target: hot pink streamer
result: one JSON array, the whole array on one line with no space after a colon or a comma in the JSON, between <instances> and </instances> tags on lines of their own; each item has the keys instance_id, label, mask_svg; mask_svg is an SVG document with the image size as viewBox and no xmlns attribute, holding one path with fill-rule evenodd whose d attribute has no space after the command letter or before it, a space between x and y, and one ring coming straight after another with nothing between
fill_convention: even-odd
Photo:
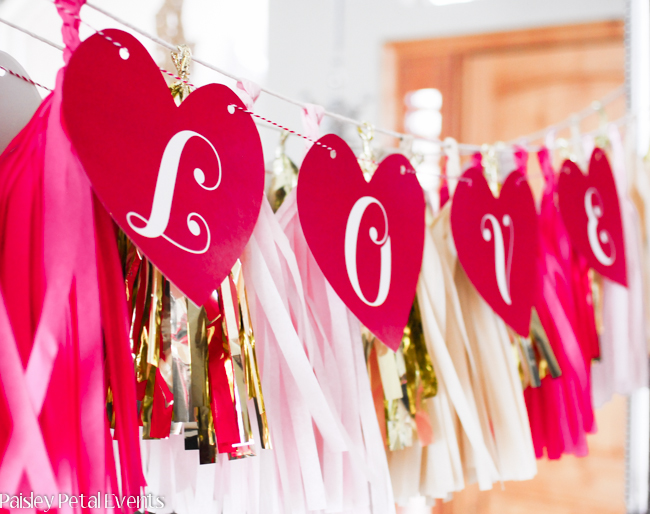
<instances>
[{"instance_id":1,"label":"hot pink streamer","mask_svg":"<svg viewBox=\"0 0 650 514\"><path fill-rule=\"evenodd\" d=\"M56 90L46 98L32 119L0 157L0 331L5 349L0 363L0 489L3 493L74 494L119 493L105 408L104 353L114 398L122 475L122 493L136 496L144 483L140 464L134 383L128 336L124 288L112 222L93 195L90 184L63 129L61 119L61 88L65 67L58 72ZM59 0L55 3L63 20L64 58L66 64L78 43L78 13L84 1ZM62 506L60 512L81 511L80 507Z\"/></svg>"},{"instance_id":2,"label":"hot pink streamer","mask_svg":"<svg viewBox=\"0 0 650 514\"><path fill-rule=\"evenodd\" d=\"M537 458L542 458L545 449L549 459L559 459L562 454L587 455L586 434L596 431L590 392L590 361L595 352L593 338L595 334L593 307L590 302L590 286L585 263L572 249L568 235L556 206L554 198L557 192L557 182L552 167L548 150L544 148L537 154L546 183L540 207L540 250L538 258L540 274L537 299L535 305L563 374L555 379L548 375L542 381L541 388L527 388L525 395Z\"/></svg>"}]
</instances>

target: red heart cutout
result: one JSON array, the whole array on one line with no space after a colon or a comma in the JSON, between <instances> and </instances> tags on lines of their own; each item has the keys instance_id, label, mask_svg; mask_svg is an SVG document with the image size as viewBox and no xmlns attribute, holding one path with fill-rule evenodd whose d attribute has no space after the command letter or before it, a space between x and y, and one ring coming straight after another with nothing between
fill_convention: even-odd
<instances>
[{"instance_id":1,"label":"red heart cutout","mask_svg":"<svg viewBox=\"0 0 650 514\"><path fill-rule=\"evenodd\" d=\"M334 135L326 135L305 156L298 178L297 201L300 220L308 245L324 275L345 304L372 333L393 350L398 350L413 301L422 261L424 241L424 195L409 161L402 155L390 155L381 162L369 184L365 179L353 152L342 139ZM333 159L327 147L333 148L337 154Z\"/></svg>"},{"instance_id":2,"label":"red heart cutout","mask_svg":"<svg viewBox=\"0 0 650 514\"><path fill-rule=\"evenodd\" d=\"M142 45L130 34L116 30L108 30L104 33L129 51L127 59L124 50L97 34L82 42L71 58L65 74L62 109L68 133L97 195L116 222L153 263L196 304L202 305L230 271L250 237L259 213L263 193L264 173L263 154L258 132L249 114L229 106L244 107L236 94L224 85L211 84L197 89L178 107L174 101L158 67Z\"/></svg>"},{"instance_id":3,"label":"red heart cutout","mask_svg":"<svg viewBox=\"0 0 650 514\"><path fill-rule=\"evenodd\" d=\"M494 197L480 167L474 167L465 172L455 191L451 209L451 228L460 263L475 288L498 315L520 335L525 336L529 334L530 319L537 283L538 222L533 195L525 178L520 172L513 172L507 177L498 198Z\"/></svg>"},{"instance_id":4,"label":"red heart cutout","mask_svg":"<svg viewBox=\"0 0 650 514\"><path fill-rule=\"evenodd\" d=\"M603 276L627 287L627 279L624 236L618 195L615 180L605 152L599 148L595 148L591 156L588 174L584 174L574 162L567 160L563 164L558 183L559 210L571 240L577 251L585 257L590 267Z\"/></svg>"}]
</instances>

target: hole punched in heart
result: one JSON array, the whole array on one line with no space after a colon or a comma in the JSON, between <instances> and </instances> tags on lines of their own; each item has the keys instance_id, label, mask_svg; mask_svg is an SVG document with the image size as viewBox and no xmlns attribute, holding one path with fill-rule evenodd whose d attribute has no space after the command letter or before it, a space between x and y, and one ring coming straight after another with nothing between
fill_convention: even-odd
<instances>
[{"instance_id":1,"label":"hole punched in heart","mask_svg":"<svg viewBox=\"0 0 650 514\"><path fill-rule=\"evenodd\" d=\"M129 51L126 47L122 46L119 51L119 54L122 59L125 60L129 59L130 55Z\"/></svg>"}]
</instances>

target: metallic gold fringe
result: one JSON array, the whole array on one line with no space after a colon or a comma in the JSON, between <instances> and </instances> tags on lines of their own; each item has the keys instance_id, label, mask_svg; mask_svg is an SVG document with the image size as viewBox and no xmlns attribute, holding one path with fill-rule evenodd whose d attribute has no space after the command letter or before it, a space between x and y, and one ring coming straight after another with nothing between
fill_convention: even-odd
<instances>
[{"instance_id":1,"label":"metallic gold fringe","mask_svg":"<svg viewBox=\"0 0 650 514\"><path fill-rule=\"evenodd\" d=\"M395 352L388 348L364 327L361 329L369 376L371 375L370 357L374 347L377 358L378 369L384 396L384 414L386 434L386 444L389 450L396 450L409 447L413 444L414 436L417 432L415 417L418 410L425 410L421 400L433 397L437 392L437 379L424 339L419 305L415 299L403 337L400 348Z\"/></svg>"},{"instance_id":2,"label":"metallic gold fringe","mask_svg":"<svg viewBox=\"0 0 650 514\"><path fill-rule=\"evenodd\" d=\"M197 440L200 464L214 463L216 459L217 446L211 407L208 365L208 346L214 336L215 328L207 326L207 316L203 308L198 307L188 300L188 336L192 363L191 372L191 388L190 395L194 416L197 423L198 435ZM186 430L192 430L194 424L190 422L185 425Z\"/></svg>"},{"instance_id":3,"label":"metallic gold fringe","mask_svg":"<svg viewBox=\"0 0 650 514\"><path fill-rule=\"evenodd\" d=\"M374 138L374 130L373 126L365 122L360 126L358 128L358 132L362 142L362 152L358 159L359 166L360 166L367 181L371 179L378 166L375 162L372 147L372 141Z\"/></svg>"},{"instance_id":4,"label":"metallic gold fringe","mask_svg":"<svg viewBox=\"0 0 650 514\"><path fill-rule=\"evenodd\" d=\"M543 379L549 371L553 379L561 376L562 372L551 345L542 325L536 309L533 309L531 318L530 335L532 341L534 342L539 354L539 359L540 377Z\"/></svg>"},{"instance_id":5,"label":"metallic gold fringe","mask_svg":"<svg viewBox=\"0 0 650 514\"><path fill-rule=\"evenodd\" d=\"M602 334L604 325L603 318L603 279L600 274L590 269L588 273L591 284L592 296L592 300L596 325L596 329L599 336Z\"/></svg>"},{"instance_id":6,"label":"metallic gold fringe","mask_svg":"<svg viewBox=\"0 0 650 514\"><path fill-rule=\"evenodd\" d=\"M541 386L541 381L550 373L552 378L558 378L561 374L561 370L535 308L531 312L530 332L529 337L524 338L508 328L510 337L519 367L520 378L523 388L530 387L536 388Z\"/></svg>"},{"instance_id":7,"label":"metallic gold fringe","mask_svg":"<svg viewBox=\"0 0 650 514\"><path fill-rule=\"evenodd\" d=\"M158 342L161 336L162 310L163 282L163 276L159 270L153 267L152 280L151 305L149 319L149 342L147 356L147 363L158 368L160 355L159 356L160 348Z\"/></svg>"},{"instance_id":8,"label":"metallic gold fringe","mask_svg":"<svg viewBox=\"0 0 650 514\"><path fill-rule=\"evenodd\" d=\"M244 354L244 358L246 375L246 381L249 399L253 399L255 403L258 425L260 432L260 439L262 448L267 449L272 449L270 434L266 413L261 381L257 359L255 345L255 339L253 331L248 302L247 294L242 273L240 271L237 283L237 287L240 310L240 315L242 322L240 332L240 337Z\"/></svg>"},{"instance_id":9,"label":"metallic gold fringe","mask_svg":"<svg viewBox=\"0 0 650 514\"><path fill-rule=\"evenodd\" d=\"M418 407L417 402L419 389L421 391L421 399L433 398L437 393L437 379L433 365L427 349L424 337L420 312L417 298L415 298L403 336L401 349L404 359L406 371L406 390L408 401L408 409L411 417L415 417Z\"/></svg>"},{"instance_id":10,"label":"metallic gold fringe","mask_svg":"<svg viewBox=\"0 0 650 514\"><path fill-rule=\"evenodd\" d=\"M231 288L232 275L228 275L221 284L221 296L223 307L222 326L233 369L233 374L228 373L231 394L236 407L238 425L239 429L240 445L249 445L254 443L249 416L245 380L244 364L241 350L240 333L233 298L234 292ZM226 370L230 371L231 367L226 365Z\"/></svg>"},{"instance_id":11,"label":"metallic gold fringe","mask_svg":"<svg viewBox=\"0 0 650 514\"><path fill-rule=\"evenodd\" d=\"M190 48L186 45L182 44L177 46L177 51L171 53L172 60L177 70L177 74L181 80L176 81L170 85L170 89L172 96L179 103L186 99L191 91L190 87L188 83L191 60L191 53Z\"/></svg>"},{"instance_id":12,"label":"metallic gold fringe","mask_svg":"<svg viewBox=\"0 0 650 514\"><path fill-rule=\"evenodd\" d=\"M288 131L283 131L280 135L280 139L279 144L276 150L276 154L271 166L273 174L269 190L268 199L274 212L280 207L286 197L297 185L298 169L286 154L285 143L289 133Z\"/></svg>"},{"instance_id":13,"label":"metallic gold fringe","mask_svg":"<svg viewBox=\"0 0 650 514\"><path fill-rule=\"evenodd\" d=\"M233 376L229 376L231 392L236 408L240 437L240 442L228 458L240 458L253 455L251 446L255 443L247 400L252 399L259 430L260 446L265 449L271 449L271 441L255 348L255 342L241 265L239 260L233 268L231 274L221 283L220 294L223 308L222 325L232 363Z\"/></svg>"}]
</instances>

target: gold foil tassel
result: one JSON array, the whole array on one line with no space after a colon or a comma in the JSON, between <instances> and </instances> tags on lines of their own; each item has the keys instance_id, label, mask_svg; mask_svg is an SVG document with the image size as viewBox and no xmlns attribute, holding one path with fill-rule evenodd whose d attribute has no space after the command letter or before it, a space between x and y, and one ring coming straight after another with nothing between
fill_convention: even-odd
<instances>
[{"instance_id":1,"label":"gold foil tassel","mask_svg":"<svg viewBox=\"0 0 650 514\"><path fill-rule=\"evenodd\" d=\"M188 333L188 341L190 349L191 369L191 384L190 397L195 422L185 422L185 446L186 450L199 449L199 464L215 463L217 451L216 438L210 403L210 393L208 367L208 345L214 335L214 327L207 327L207 316L204 309L197 306L188 300L187 305Z\"/></svg>"},{"instance_id":2,"label":"gold foil tassel","mask_svg":"<svg viewBox=\"0 0 650 514\"><path fill-rule=\"evenodd\" d=\"M191 91L191 89L188 83L190 65L191 63L191 52L189 47L183 44L177 46L177 51L170 54L180 79L170 85L170 91L177 103L180 103L187 98Z\"/></svg>"},{"instance_id":3,"label":"gold foil tassel","mask_svg":"<svg viewBox=\"0 0 650 514\"><path fill-rule=\"evenodd\" d=\"M135 307L132 317L131 338L137 351L135 362L136 379L138 383L146 382L145 390L140 409L140 416L143 426L143 439L167 437L170 433L166 422L173 422L173 406L171 413L166 409L173 405L173 379L171 361L170 296L170 284L152 264L145 260L141 262L145 270L144 277L148 281L143 311L138 319L138 298L134 303ZM152 435L152 420L153 412L157 405L153 402L157 392L163 395L159 398L161 410L157 410L156 433ZM179 433L181 425L171 425L171 433ZM164 384L156 383L156 378L159 371ZM144 284L138 284L139 294ZM161 348L163 353L161 358Z\"/></svg>"},{"instance_id":4,"label":"gold foil tassel","mask_svg":"<svg viewBox=\"0 0 650 514\"><path fill-rule=\"evenodd\" d=\"M187 305L188 333L188 342L190 349L190 358L192 363L191 372L191 379L190 402L194 407L209 406L209 394L207 388L207 365L208 355L206 325L206 311L188 300Z\"/></svg>"},{"instance_id":5,"label":"gold foil tassel","mask_svg":"<svg viewBox=\"0 0 650 514\"><path fill-rule=\"evenodd\" d=\"M175 287L171 286L170 291L170 328L172 375L172 388L174 399L174 423L185 423L194 421L193 406L191 402L191 352L189 342L189 331L187 309L187 300Z\"/></svg>"},{"instance_id":6,"label":"gold foil tassel","mask_svg":"<svg viewBox=\"0 0 650 514\"><path fill-rule=\"evenodd\" d=\"M250 447L254 442L250 421L247 401L248 397L245 382L245 374L240 339L240 331L237 322L237 316L233 299L234 292L231 288L231 281L232 275L228 275L223 281L220 288L223 307L222 327L226 338L232 364L233 374L228 377L237 415L240 443L232 445L239 452L239 447L246 446ZM225 369L230 370L229 365Z\"/></svg>"},{"instance_id":7,"label":"gold foil tassel","mask_svg":"<svg viewBox=\"0 0 650 514\"><path fill-rule=\"evenodd\" d=\"M143 316L141 338L141 356L135 365L139 364L137 377L147 381L141 412L141 418L143 425L143 439L151 439L151 427L153 403L156 381L156 375L160 357L160 341L162 337L163 305L164 278L158 269L147 261L149 269L150 285L150 295L145 304L145 309ZM144 361L142 357L147 357Z\"/></svg>"},{"instance_id":8,"label":"gold foil tassel","mask_svg":"<svg viewBox=\"0 0 650 514\"><path fill-rule=\"evenodd\" d=\"M593 307L597 332L599 336L602 335L604 325L603 318L603 279L600 274L590 269L588 273L591 284L592 298Z\"/></svg>"},{"instance_id":9,"label":"gold foil tassel","mask_svg":"<svg viewBox=\"0 0 650 514\"><path fill-rule=\"evenodd\" d=\"M521 336L508 327L507 328L509 338L517 361L522 388L531 387L535 388L541 385L538 367L535 352L529 339Z\"/></svg>"},{"instance_id":10,"label":"gold foil tassel","mask_svg":"<svg viewBox=\"0 0 650 514\"><path fill-rule=\"evenodd\" d=\"M398 370L396 353L390 349L373 336L379 368L380 375L384 392L384 396L387 401L396 400L400 400L403 396L403 391L401 385L401 375Z\"/></svg>"},{"instance_id":11,"label":"gold foil tassel","mask_svg":"<svg viewBox=\"0 0 650 514\"><path fill-rule=\"evenodd\" d=\"M244 356L244 361L246 376L246 381L249 399L254 400L260 436L261 446L265 449L272 449L270 434L266 412L264 399L255 346L255 341L250 314L247 295L243 275L240 270L236 284L238 293L241 321L240 338Z\"/></svg>"},{"instance_id":12,"label":"gold foil tassel","mask_svg":"<svg viewBox=\"0 0 650 514\"><path fill-rule=\"evenodd\" d=\"M296 165L290 160L286 153L285 145L289 132L285 130L280 135L280 139L279 144L276 150L276 155L272 163L272 174L271 183L269 188L268 199L274 212L280 207L286 197L297 185L298 169Z\"/></svg>"},{"instance_id":13,"label":"gold foil tassel","mask_svg":"<svg viewBox=\"0 0 650 514\"><path fill-rule=\"evenodd\" d=\"M408 383L406 362L401 347L396 353L380 341L363 326L362 335L365 345L374 344L384 399L384 409L386 436L386 444L389 450L397 450L409 447L413 444L413 436L416 426L409 412L409 400L407 394Z\"/></svg>"},{"instance_id":14,"label":"gold foil tassel","mask_svg":"<svg viewBox=\"0 0 650 514\"><path fill-rule=\"evenodd\" d=\"M210 464L216 462L217 448L215 433L212 414L210 407L195 407L195 415L197 419L197 434L199 454L199 460L200 464ZM189 435L193 434L192 430ZM186 442L186 450L188 446Z\"/></svg>"},{"instance_id":15,"label":"gold foil tassel","mask_svg":"<svg viewBox=\"0 0 650 514\"><path fill-rule=\"evenodd\" d=\"M162 318L163 276L159 270L152 266L152 278L151 301L149 319L148 342L147 363L158 368L160 346L158 342L161 336L160 330Z\"/></svg>"},{"instance_id":16,"label":"gold foil tassel","mask_svg":"<svg viewBox=\"0 0 650 514\"><path fill-rule=\"evenodd\" d=\"M522 390L529 386L529 377L528 370L524 361L521 348L517 342L512 331L511 332L507 326L508 330L508 334L511 345L510 349L511 349L513 356L515 360L520 380L522 386Z\"/></svg>"},{"instance_id":17,"label":"gold foil tassel","mask_svg":"<svg viewBox=\"0 0 650 514\"><path fill-rule=\"evenodd\" d=\"M599 118L599 127L598 132L595 139L595 145L600 148L607 149L610 145L609 138L607 134L608 126L608 118L605 110L603 105L600 101L596 101L592 103L592 109L598 112Z\"/></svg>"},{"instance_id":18,"label":"gold foil tassel","mask_svg":"<svg viewBox=\"0 0 650 514\"><path fill-rule=\"evenodd\" d=\"M406 369L406 390L408 402L408 408L410 415L414 418L418 409L417 400L434 397L437 393L437 380L424 338L418 302L416 297L411 310L408 322L403 334L401 347Z\"/></svg>"},{"instance_id":19,"label":"gold foil tassel","mask_svg":"<svg viewBox=\"0 0 650 514\"><path fill-rule=\"evenodd\" d=\"M541 379L538 365L535 352L531 340L528 338L517 335L516 338L522 353L523 357L528 373L528 379L530 387L536 388L541 386Z\"/></svg>"},{"instance_id":20,"label":"gold foil tassel","mask_svg":"<svg viewBox=\"0 0 650 514\"><path fill-rule=\"evenodd\" d=\"M141 315L139 327L133 326L131 329L132 339L137 350L135 362L136 381L139 383L146 382L145 389L145 393L140 406L140 419L143 425L143 438L149 438L151 415L151 410L153 402L153 381L155 381L155 369L151 372L152 365L147 362L147 358L149 351L149 332L148 327L151 314L152 297L151 293L153 281L153 267L146 259L141 263L144 272L140 274L138 290L144 289L145 298L143 309ZM135 323L136 312L135 305L131 323Z\"/></svg>"},{"instance_id":21,"label":"gold foil tassel","mask_svg":"<svg viewBox=\"0 0 650 514\"><path fill-rule=\"evenodd\" d=\"M498 166L495 147L493 145L483 144L481 148L482 161L481 161L487 181L492 192L495 197L498 197L500 189L498 178Z\"/></svg>"},{"instance_id":22,"label":"gold foil tassel","mask_svg":"<svg viewBox=\"0 0 650 514\"><path fill-rule=\"evenodd\" d=\"M361 137L362 143L362 152L358 159L358 163L362 170L366 181L370 181L377 168L377 165L374 161L374 154L372 148L372 141L374 138L374 127L365 121L358 129L359 136Z\"/></svg>"},{"instance_id":23,"label":"gold foil tassel","mask_svg":"<svg viewBox=\"0 0 650 514\"><path fill-rule=\"evenodd\" d=\"M107 389L106 402L107 418L109 421L110 428L115 429L115 416L114 403L112 391L110 385Z\"/></svg>"},{"instance_id":24,"label":"gold foil tassel","mask_svg":"<svg viewBox=\"0 0 650 514\"><path fill-rule=\"evenodd\" d=\"M151 433L151 425L154 393L156 373L156 368L149 365L148 368L148 374L146 380L147 383L144 397L141 409L141 419L143 426L143 439L147 440L151 438L150 431Z\"/></svg>"},{"instance_id":25,"label":"gold foil tassel","mask_svg":"<svg viewBox=\"0 0 650 514\"><path fill-rule=\"evenodd\" d=\"M173 392L173 379L172 356L171 309L171 298L170 283L163 275L161 283L161 313L160 334L161 348L158 350L163 353L159 356L158 363L158 368L169 389Z\"/></svg>"},{"instance_id":26,"label":"gold foil tassel","mask_svg":"<svg viewBox=\"0 0 650 514\"><path fill-rule=\"evenodd\" d=\"M136 377L138 382L142 382L146 380L148 376L148 366L147 362L148 346L148 331L147 327L151 302L152 272L153 267L147 260L143 260L140 265L136 285L134 288L134 299L132 305L130 337L135 357L135 361ZM144 300L142 311L138 313L139 304Z\"/></svg>"},{"instance_id":27,"label":"gold foil tassel","mask_svg":"<svg viewBox=\"0 0 650 514\"><path fill-rule=\"evenodd\" d=\"M540 355L540 377L543 379L547 371L551 373L552 378L557 378L561 376L562 372L546 333L539 318L537 311L533 308L531 315L530 337L536 346Z\"/></svg>"},{"instance_id":28,"label":"gold foil tassel","mask_svg":"<svg viewBox=\"0 0 650 514\"><path fill-rule=\"evenodd\" d=\"M384 400L386 421L387 445L390 451L394 451L404 449L412 446L416 429L416 425L404 404L401 400Z\"/></svg>"},{"instance_id":29,"label":"gold foil tassel","mask_svg":"<svg viewBox=\"0 0 650 514\"><path fill-rule=\"evenodd\" d=\"M508 328L511 341L516 351L516 357L519 363L520 377L524 388L529 386L535 388L541 386L541 381L550 373L552 378L558 378L562 373L547 336L544 330L536 310L533 308L531 313L530 332L529 337L524 338Z\"/></svg>"}]
</instances>

